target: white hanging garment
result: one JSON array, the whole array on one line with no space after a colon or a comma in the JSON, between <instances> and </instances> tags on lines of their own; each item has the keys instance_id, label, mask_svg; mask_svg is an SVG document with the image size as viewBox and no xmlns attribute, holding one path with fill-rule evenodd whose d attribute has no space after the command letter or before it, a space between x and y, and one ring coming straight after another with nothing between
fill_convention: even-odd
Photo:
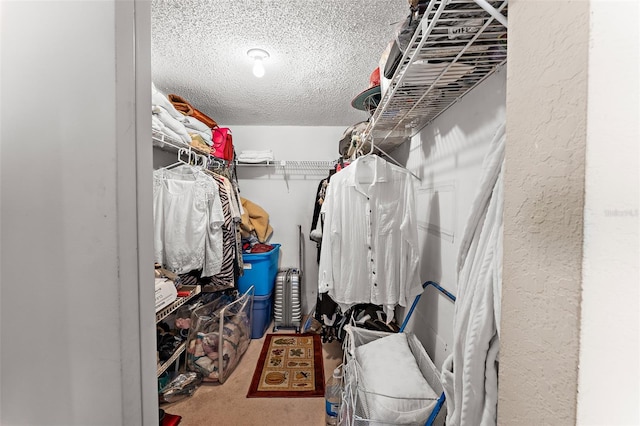
<instances>
[{"instance_id":1,"label":"white hanging garment","mask_svg":"<svg viewBox=\"0 0 640 426\"><path fill-rule=\"evenodd\" d=\"M322 208L325 215L319 270L319 293L327 293L345 312L349 307L359 303L371 303L383 306L388 322L393 319L395 305L407 306L422 290L419 275L419 254L413 183L407 170L396 166L374 155L369 155L357 159L344 169L332 176Z\"/></svg>"},{"instance_id":2,"label":"white hanging garment","mask_svg":"<svg viewBox=\"0 0 640 426\"><path fill-rule=\"evenodd\" d=\"M505 128L502 124L494 136L483 164L483 176L480 187L473 204L460 249L458 261L458 283L454 317L454 340L452 354L445 360L442 370L442 380L447 402L447 425L462 426L491 426L497 423L497 395L499 343L500 299L502 280L503 191L503 182L502 178L504 158Z\"/></svg>"},{"instance_id":3,"label":"white hanging garment","mask_svg":"<svg viewBox=\"0 0 640 426\"><path fill-rule=\"evenodd\" d=\"M222 263L222 250L224 217L217 182L199 169L186 165L171 169L161 169L154 171L154 190L153 194L155 262L163 265L172 271L179 274L202 268L202 277L212 276L220 272Z\"/></svg>"}]
</instances>

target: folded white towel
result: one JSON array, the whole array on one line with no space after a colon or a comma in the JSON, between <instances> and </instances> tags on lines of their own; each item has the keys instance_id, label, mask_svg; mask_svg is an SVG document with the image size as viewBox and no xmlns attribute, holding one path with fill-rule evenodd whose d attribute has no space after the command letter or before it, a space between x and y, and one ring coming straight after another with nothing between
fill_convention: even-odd
<instances>
[{"instance_id":1,"label":"folded white towel","mask_svg":"<svg viewBox=\"0 0 640 426\"><path fill-rule=\"evenodd\" d=\"M164 94L159 91L152 81L152 106L159 106L165 109L169 115L178 121L184 123L185 121L185 116L177 110Z\"/></svg>"},{"instance_id":2,"label":"folded white towel","mask_svg":"<svg viewBox=\"0 0 640 426\"><path fill-rule=\"evenodd\" d=\"M156 115L152 115L152 129L163 134L166 138L165 139L174 144L187 146L179 135L164 125ZM155 139L153 140L154 144L161 147L164 145Z\"/></svg>"},{"instance_id":3,"label":"folded white towel","mask_svg":"<svg viewBox=\"0 0 640 426\"><path fill-rule=\"evenodd\" d=\"M237 158L238 162L251 163L257 163L270 161L274 161L274 156L272 150L264 150L260 151L252 150L254 151L248 150L250 151L241 151Z\"/></svg>"},{"instance_id":4,"label":"folded white towel","mask_svg":"<svg viewBox=\"0 0 640 426\"><path fill-rule=\"evenodd\" d=\"M239 156L241 156L247 158L269 157L273 158L273 154L272 150L244 150L240 152Z\"/></svg>"},{"instance_id":5,"label":"folded white towel","mask_svg":"<svg viewBox=\"0 0 640 426\"><path fill-rule=\"evenodd\" d=\"M191 137L188 133L183 123L179 121L172 117L170 113L164 108L155 104L152 108L153 115L156 115L163 124L178 135L180 140L184 141L188 146L191 142Z\"/></svg>"},{"instance_id":6,"label":"folded white towel","mask_svg":"<svg viewBox=\"0 0 640 426\"><path fill-rule=\"evenodd\" d=\"M196 118L191 116L184 116L184 122L185 126L192 129L197 130L200 132L207 132L211 135L211 129L205 124Z\"/></svg>"}]
</instances>

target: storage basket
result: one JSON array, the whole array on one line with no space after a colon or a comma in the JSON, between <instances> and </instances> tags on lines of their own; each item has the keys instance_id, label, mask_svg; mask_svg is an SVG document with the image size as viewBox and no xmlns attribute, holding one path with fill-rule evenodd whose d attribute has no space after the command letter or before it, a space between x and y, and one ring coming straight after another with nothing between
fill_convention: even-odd
<instances>
[{"instance_id":1,"label":"storage basket","mask_svg":"<svg viewBox=\"0 0 640 426\"><path fill-rule=\"evenodd\" d=\"M446 414L444 408L435 413L434 409L439 408L438 397L443 391L438 371L419 341L413 333L405 333L407 343L419 369L433 393L417 398L399 398L378 392L374 392L367 388L366 379L363 374L363 366L358 358L356 349L366 344L393 334L360 328L352 324L345 326L346 334L344 346L344 374L342 400L339 416L339 424L344 425L424 425L427 420L431 418L434 425L444 425ZM384 361L387 366L398 361L391 355L389 359ZM405 409L399 407L410 407Z\"/></svg>"},{"instance_id":2,"label":"storage basket","mask_svg":"<svg viewBox=\"0 0 640 426\"><path fill-rule=\"evenodd\" d=\"M258 339L262 338L268 327L271 322L272 314L272 294L262 296L254 296L252 315L252 324L251 339Z\"/></svg>"},{"instance_id":3,"label":"storage basket","mask_svg":"<svg viewBox=\"0 0 640 426\"><path fill-rule=\"evenodd\" d=\"M187 370L199 372L204 376L203 381L224 383L229 376L234 370L248 347L251 337L251 318L253 298L253 286L243 294L236 298L224 295L205 305L194 310L191 317L191 326L187 341Z\"/></svg>"},{"instance_id":4,"label":"storage basket","mask_svg":"<svg viewBox=\"0 0 640 426\"><path fill-rule=\"evenodd\" d=\"M271 251L263 253L246 253L242 255L243 259L243 275L238 278L238 289L243 293L247 291L251 286L255 286L255 296L263 296L271 294L273 290L276 276L278 271L280 244L272 244L273 248Z\"/></svg>"}]
</instances>

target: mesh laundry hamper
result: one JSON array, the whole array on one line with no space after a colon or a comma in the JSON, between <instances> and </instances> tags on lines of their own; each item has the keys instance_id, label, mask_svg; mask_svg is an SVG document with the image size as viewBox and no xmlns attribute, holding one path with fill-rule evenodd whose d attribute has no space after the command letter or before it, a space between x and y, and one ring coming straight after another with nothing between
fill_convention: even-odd
<instances>
[{"instance_id":1,"label":"mesh laundry hamper","mask_svg":"<svg viewBox=\"0 0 640 426\"><path fill-rule=\"evenodd\" d=\"M443 391L438 371L419 341L413 333L405 333L408 346L424 379L432 390L422 396L415 396L410 398L384 394L384 390L368 388L367 372L363 364L363 360L358 358L358 348L366 344L394 334L360 328L352 324L345 326L346 336L344 347L344 385L339 419L341 425L424 425L429 419L433 425L444 425L446 414L444 409L440 409L439 398ZM384 362L388 365L398 361L391 353L389 358Z\"/></svg>"}]
</instances>

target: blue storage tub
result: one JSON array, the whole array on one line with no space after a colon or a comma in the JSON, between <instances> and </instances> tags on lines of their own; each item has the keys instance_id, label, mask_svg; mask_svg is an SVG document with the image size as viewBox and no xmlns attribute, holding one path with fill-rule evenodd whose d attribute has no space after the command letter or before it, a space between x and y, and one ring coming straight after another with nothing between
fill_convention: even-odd
<instances>
[{"instance_id":1,"label":"blue storage tub","mask_svg":"<svg viewBox=\"0 0 640 426\"><path fill-rule=\"evenodd\" d=\"M243 275L238 278L238 287L240 292L244 293L253 285L255 288L255 296L264 296L272 293L278 270L280 244L270 244L275 247L269 252L252 254L243 254Z\"/></svg>"},{"instance_id":2,"label":"blue storage tub","mask_svg":"<svg viewBox=\"0 0 640 426\"><path fill-rule=\"evenodd\" d=\"M254 339L258 339L262 338L268 327L271 322L272 312L272 293L262 296L254 296L252 315L251 338Z\"/></svg>"}]
</instances>

